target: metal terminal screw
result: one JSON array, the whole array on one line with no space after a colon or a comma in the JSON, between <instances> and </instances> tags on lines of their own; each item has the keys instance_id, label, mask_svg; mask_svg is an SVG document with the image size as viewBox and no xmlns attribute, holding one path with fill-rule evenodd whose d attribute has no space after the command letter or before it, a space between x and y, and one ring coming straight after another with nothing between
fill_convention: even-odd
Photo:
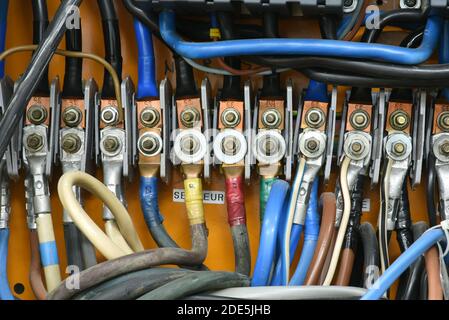
<instances>
[{"instance_id":1,"label":"metal terminal screw","mask_svg":"<svg viewBox=\"0 0 449 320\"><path fill-rule=\"evenodd\" d=\"M146 156L153 156L155 155L155 151L159 149L159 142L155 137L151 136L147 136L140 140L139 147L140 152Z\"/></svg>"},{"instance_id":2,"label":"metal terminal screw","mask_svg":"<svg viewBox=\"0 0 449 320\"><path fill-rule=\"evenodd\" d=\"M194 136L189 136L191 135L187 136L181 141L181 147L184 152L189 154L193 154L197 152L199 149L199 144L197 140Z\"/></svg>"},{"instance_id":3,"label":"metal terminal screw","mask_svg":"<svg viewBox=\"0 0 449 320\"><path fill-rule=\"evenodd\" d=\"M181 122L185 127L190 128L194 127L194 125L200 121L200 115L199 111L195 108L191 107L187 107L189 108L186 108L181 112L180 117Z\"/></svg>"},{"instance_id":4,"label":"metal terminal screw","mask_svg":"<svg viewBox=\"0 0 449 320\"><path fill-rule=\"evenodd\" d=\"M160 120L160 113L153 107L147 107L142 110L142 111L140 115L140 119L143 125L147 127L154 127Z\"/></svg>"},{"instance_id":5,"label":"metal terminal screw","mask_svg":"<svg viewBox=\"0 0 449 320\"><path fill-rule=\"evenodd\" d=\"M72 106L67 108L66 108L63 114L63 120L66 125L70 127L75 127L79 125L82 119L82 115L80 110L78 107Z\"/></svg>"},{"instance_id":6,"label":"metal terminal screw","mask_svg":"<svg viewBox=\"0 0 449 320\"><path fill-rule=\"evenodd\" d=\"M78 135L72 133L68 133L70 134L65 135L62 140L62 148L65 152L70 153L75 153L80 150L81 144L81 140Z\"/></svg>"},{"instance_id":7,"label":"metal terminal screw","mask_svg":"<svg viewBox=\"0 0 449 320\"><path fill-rule=\"evenodd\" d=\"M412 8L416 6L417 2L417 0L404 0L404 3L407 7Z\"/></svg>"},{"instance_id":8,"label":"metal terminal screw","mask_svg":"<svg viewBox=\"0 0 449 320\"><path fill-rule=\"evenodd\" d=\"M267 137L264 142L261 146L262 151L265 155L269 156L275 154L275 153L278 149L278 144L276 140L269 137Z\"/></svg>"},{"instance_id":9,"label":"metal terminal screw","mask_svg":"<svg viewBox=\"0 0 449 320\"><path fill-rule=\"evenodd\" d=\"M44 106L40 105L33 105L28 109L27 116L28 120L33 124L37 125L41 124L46 121L47 115L47 111Z\"/></svg>"},{"instance_id":10,"label":"metal terminal screw","mask_svg":"<svg viewBox=\"0 0 449 320\"><path fill-rule=\"evenodd\" d=\"M224 126L230 128L234 128L239 124L241 120L240 113L236 110L233 108L228 108L223 111L221 116L221 120Z\"/></svg>"},{"instance_id":11,"label":"metal terminal screw","mask_svg":"<svg viewBox=\"0 0 449 320\"><path fill-rule=\"evenodd\" d=\"M229 155L235 155L240 148L240 142L234 137L226 137L222 142L222 149L224 154Z\"/></svg>"},{"instance_id":12,"label":"metal terminal screw","mask_svg":"<svg viewBox=\"0 0 449 320\"><path fill-rule=\"evenodd\" d=\"M403 155L405 153L406 149L406 147L404 143L400 142L395 142L392 147L393 151L396 155Z\"/></svg>"},{"instance_id":13,"label":"metal terminal screw","mask_svg":"<svg viewBox=\"0 0 449 320\"><path fill-rule=\"evenodd\" d=\"M104 150L108 152L115 152L119 149L120 145L120 141L117 137L113 136L109 136L104 139L103 144Z\"/></svg>"},{"instance_id":14,"label":"metal terminal screw","mask_svg":"<svg viewBox=\"0 0 449 320\"><path fill-rule=\"evenodd\" d=\"M115 107L111 106L106 106L101 112L101 120L107 125L116 125L119 119L119 115L118 111Z\"/></svg>"},{"instance_id":15,"label":"metal terminal screw","mask_svg":"<svg viewBox=\"0 0 449 320\"><path fill-rule=\"evenodd\" d=\"M356 141L351 144L351 150L355 155L359 155L363 153L364 149L364 148L361 142Z\"/></svg>"},{"instance_id":16,"label":"metal terminal screw","mask_svg":"<svg viewBox=\"0 0 449 320\"><path fill-rule=\"evenodd\" d=\"M390 124L394 130L404 130L409 124L409 115L405 112L401 110L397 110L391 114L390 119Z\"/></svg>"},{"instance_id":17,"label":"metal terminal screw","mask_svg":"<svg viewBox=\"0 0 449 320\"><path fill-rule=\"evenodd\" d=\"M344 0L344 7L350 7L352 6L354 1L352 0Z\"/></svg>"},{"instance_id":18,"label":"metal terminal screw","mask_svg":"<svg viewBox=\"0 0 449 320\"><path fill-rule=\"evenodd\" d=\"M33 133L29 135L26 140L26 148L30 151L35 152L40 151L43 147L44 143L44 139L43 138L40 134L34 133Z\"/></svg>"},{"instance_id":19,"label":"metal terminal screw","mask_svg":"<svg viewBox=\"0 0 449 320\"><path fill-rule=\"evenodd\" d=\"M449 129L449 113L448 111L444 111L446 112L442 112L438 117L438 119L437 123L440 129L444 131L448 131Z\"/></svg>"},{"instance_id":20,"label":"metal terminal screw","mask_svg":"<svg viewBox=\"0 0 449 320\"><path fill-rule=\"evenodd\" d=\"M273 129L278 127L281 123L281 116L280 112L276 109L274 108L270 108L265 111L262 116L262 123L266 128Z\"/></svg>"},{"instance_id":21,"label":"metal terminal screw","mask_svg":"<svg viewBox=\"0 0 449 320\"><path fill-rule=\"evenodd\" d=\"M318 108L311 108L307 113L305 118L306 124L310 127L314 128L318 128L322 126L323 125L325 120L325 116L322 110Z\"/></svg>"},{"instance_id":22,"label":"metal terminal screw","mask_svg":"<svg viewBox=\"0 0 449 320\"><path fill-rule=\"evenodd\" d=\"M319 149L320 143L317 139L313 138L309 139L308 138L305 142L305 146L306 150L313 153Z\"/></svg>"},{"instance_id":23,"label":"metal terminal screw","mask_svg":"<svg viewBox=\"0 0 449 320\"><path fill-rule=\"evenodd\" d=\"M439 147L441 153L445 156L449 156L449 141L445 141L440 145L440 149Z\"/></svg>"},{"instance_id":24,"label":"metal terminal screw","mask_svg":"<svg viewBox=\"0 0 449 320\"><path fill-rule=\"evenodd\" d=\"M359 110L352 113L350 119L351 126L358 130L363 130L368 127L370 119L370 117L368 113L364 110Z\"/></svg>"}]
</instances>

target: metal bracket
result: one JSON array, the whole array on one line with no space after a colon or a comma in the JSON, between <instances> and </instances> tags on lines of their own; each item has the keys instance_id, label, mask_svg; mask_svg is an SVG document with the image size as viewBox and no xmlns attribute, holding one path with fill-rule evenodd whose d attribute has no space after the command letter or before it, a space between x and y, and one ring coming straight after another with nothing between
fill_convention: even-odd
<instances>
[{"instance_id":1,"label":"metal bracket","mask_svg":"<svg viewBox=\"0 0 449 320\"><path fill-rule=\"evenodd\" d=\"M125 78L121 85L121 92L123 107L125 135L125 140L123 162L123 176L128 178L129 181L132 181L133 177L133 164L134 162L132 148L133 144L132 125L132 117L131 112L133 104L134 85L130 77Z\"/></svg>"},{"instance_id":2,"label":"metal bracket","mask_svg":"<svg viewBox=\"0 0 449 320\"><path fill-rule=\"evenodd\" d=\"M171 180L171 173L172 167L170 159L170 154L171 146L170 135L172 131L172 126L171 117L176 117L171 112L171 108L172 98L173 94L170 82L166 78L161 81L159 88L160 96L160 102L162 117L163 124L162 125L162 136L163 146L161 154L161 161L160 174L161 178L164 182L168 184Z\"/></svg>"},{"instance_id":3,"label":"metal bracket","mask_svg":"<svg viewBox=\"0 0 449 320\"><path fill-rule=\"evenodd\" d=\"M201 105L203 113L203 134L205 135L207 143L206 146L206 153L204 157L204 166L203 177L206 182L210 182L211 174L211 164L213 163L211 149L212 137L213 139L210 120L210 113L209 113L211 102L211 92L210 83L207 77L201 82Z\"/></svg>"},{"instance_id":4,"label":"metal bracket","mask_svg":"<svg viewBox=\"0 0 449 320\"><path fill-rule=\"evenodd\" d=\"M443 149L443 145L446 146L449 142L449 133L440 133L433 136L431 141L432 147L432 151L435 157L435 167L438 181L440 204L440 211L441 219L445 220L449 218L449 185L447 182L449 179L449 157Z\"/></svg>"},{"instance_id":5,"label":"metal bracket","mask_svg":"<svg viewBox=\"0 0 449 320\"><path fill-rule=\"evenodd\" d=\"M335 135L336 125L337 104L337 100L338 90L336 86L333 86L330 98L330 103L328 109L328 120L327 127L326 131L327 141L325 156L324 174L323 179L324 184L328 184L330 179L331 170L332 170L333 155Z\"/></svg>"},{"instance_id":6,"label":"metal bracket","mask_svg":"<svg viewBox=\"0 0 449 320\"><path fill-rule=\"evenodd\" d=\"M371 187L373 188L379 183L383 152L383 146L385 125L386 115L386 95L384 89L381 89L377 95L373 96L374 104L374 117L372 134L373 138L372 156L372 160L370 168L369 175L371 179Z\"/></svg>"},{"instance_id":7,"label":"metal bracket","mask_svg":"<svg viewBox=\"0 0 449 320\"><path fill-rule=\"evenodd\" d=\"M61 104L61 96L60 89L59 78L55 78L52 82L50 86L50 107L51 111L50 122L50 127L48 132L49 136L48 154L46 161L46 169L45 174L50 180L52 175L52 170L56 162L57 158L56 158L59 151L59 127Z\"/></svg>"},{"instance_id":8,"label":"metal bracket","mask_svg":"<svg viewBox=\"0 0 449 320\"><path fill-rule=\"evenodd\" d=\"M95 101L95 97L98 91L98 87L94 79L89 79L86 83L84 89L84 98L86 122L85 123L85 147L84 152L85 156L81 164L81 170L86 172L90 174L93 174L95 170L95 145L94 141L95 125L95 109L96 105Z\"/></svg>"},{"instance_id":9,"label":"metal bracket","mask_svg":"<svg viewBox=\"0 0 449 320\"><path fill-rule=\"evenodd\" d=\"M413 125L412 140L413 147L412 154L412 164L410 172L411 184L412 188L414 188L421 183L421 179L424 157L424 150L426 130L426 104L427 96L425 90L419 90L417 93L416 103L414 105Z\"/></svg>"},{"instance_id":10,"label":"metal bracket","mask_svg":"<svg viewBox=\"0 0 449 320\"><path fill-rule=\"evenodd\" d=\"M290 78L287 83L286 94L285 122L285 127L283 135L286 141L286 149L284 169L284 176L286 181L290 181L292 178L292 168L294 159L293 144L293 98L294 100L293 93L293 83Z\"/></svg>"},{"instance_id":11,"label":"metal bracket","mask_svg":"<svg viewBox=\"0 0 449 320\"><path fill-rule=\"evenodd\" d=\"M254 156L252 150L253 129L252 125L251 112L252 106L251 102L252 92L251 81L247 80L244 85L244 108L245 126L244 135L246 139L247 143L247 153L245 157L245 170L244 174L246 183L250 185L251 179L251 168L254 163L253 158Z\"/></svg>"}]
</instances>

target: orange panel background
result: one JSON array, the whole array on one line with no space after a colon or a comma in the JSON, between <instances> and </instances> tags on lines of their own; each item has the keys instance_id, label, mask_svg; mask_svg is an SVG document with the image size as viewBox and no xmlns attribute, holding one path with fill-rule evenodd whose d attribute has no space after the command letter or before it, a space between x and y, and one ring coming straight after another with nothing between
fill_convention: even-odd
<instances>
[{"instance_id":1,"label":"orange panel background","mask_svg":"<svg viewBox=\"0 0 449 320\"><path fill-rule=\"evenodd\" d=\"M26 221L23 180L11 183L12 203L8 270L11 287L20 282L26 287L24 293L18 296L22 299L34 299L28 280L29 261L30 257L28 232ZM231 236L227 223L225 205L205 205L206 219L209 230L209 251L205 264L214 270L234 270L234 259ZM165 218L165 226L176 241L184 247L190 247L189 228L183 203L172 203L172 188L183 188L182 179L179 170L175 169L171 186L160 183L160 206ZM32 43L32 16L30 0L15 0L10 2L8 18L8 27L6 44L8 48ZM81 8L83 35L83 51L90 52L103 56L104 52L101 22L96 0L84 0ZM133 32L132 18L124 8L121 1L115 1L119 14L123 62L123 76L131 76L133 80L137 81L137 50ZM246 204L253 266L256 258L259 237L258 186L258 178L254 172L251 185L246 188ZM143 219L138 198L138 177L126 185L128 209L146 248L154 248L155 244L150 237ZM53 219L62 271L65 271L66 263L62 223L62 208L57 195L56 185L61 172L58 167L55 171L51 184ZM301 18L301 22L291 21L282 22L281 29L286 36L319 37L315 22ZM19 53L6 59L6 73L15 80L24 71L31 54ZM420 188L410 193L412 215L414 221L426 219L424 189ZM163 79L165 70L164 63L165 61L171 70L171 55L157 40L156 47L156 55L159 62L158 79ZM85 208L98 224L102 226L101 211L102 205L98 200L86 194ZM371 212L364 214L363 219L376 224L379 207L377 190L370 192L367 185L365 196L371 198ZM92 61L85 61L83 74L85 79L94 77L101 87L103 75L103 68ZM62 79L64 71L64 58L54 57L50 66L50 78L58 76ZM215 169L211 185L202 185L205 190L224 190L224 182L218 169ZM293 77L298 91L307 82L295 73L287 73L282 78ZM49 14L51 19L60 1L59 0L48 0ZM210 77L213 88L221 86L221 78ZM396 242L392 240L392 258L396 257L399 251ZM330 186L321 188L331 192L334 187L334 178ZM197 83L205 75L197 74ZM169 70L167 76L173 81L173 75ZM98 177L101 178L101 170L98 170ZM341 99L343 91L339 91ZM396 38L390 36L388 40ZM61 48L65 47L62 41Z\"/></svg>"}]
</instances>

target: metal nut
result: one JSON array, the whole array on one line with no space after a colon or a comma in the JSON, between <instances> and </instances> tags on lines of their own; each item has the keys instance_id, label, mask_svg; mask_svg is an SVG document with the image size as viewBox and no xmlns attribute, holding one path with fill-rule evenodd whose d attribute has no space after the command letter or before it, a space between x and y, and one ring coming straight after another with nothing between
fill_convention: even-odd
<instances>
[{"instance_id":1,"label":"metal nut","mask_svg":"<svg viewBox=\"0 0 449 320\"><path fill-rule=\"evenodd\" d=\"M404 143L400 142L395 142L392 147L392 151L397 155L403 155L405 153L406 149L406 147Z\"/></svg>"},{"instance_id":2,"label":"metal nut","mask_svg":"<svg viewBox=\"0 0 449 320\"><path fill-rule=\"evenodd\" d=\"M319 148L320 147L320 143L317 139L313 138L310 138L305 141L305 146L306 150L312 153L316 152Z\"/></svg>"},{"instance_id":3,"label":"metal nut","mask_svg":"<svg viewBox=\"0 0 449 320\"><path fill-rule=\"evenodd\" d=\"M63 150L68 153L75 153L80 150L81 144L81 140L78 135L71 133L69 133L63 137L61 145Z\"/></svg>"},{"instance_id":4,"label":"metal nut","mask_svg":"<svg viewBox=\"0 0 449 320\"><path fill-rule=\"evenodd\" d=\"M308 126L312 128L317 128L321 127L324 123L325 121L325 117L324 113L321 109L317 108L311 108L307 113L305 117L305 121Z\"/></svg>"},{"instance_id":5,"label":"metal nut","mask_svg":"<svg viewBox=\"0 0 449 320\"><path fill-rule=\"evenodd\" d=\"M390 116L390 123L391 127L395 130L404 130L408 126L410 121L409 116L407 113L402 110L395 110Z\"/></svg>"},{"instance_id":6,"label":"metal nut","mask_svg":"<svg viewBox=\"0 0 449 320\"><path fill-rule=\"evenodd\" d=\"M40 151L43 147L44 143L44 139L43 138L40 134L34 133L33 133L29 135L26 140L26 148L30 151L35 152Z\"/></svg>"},{"instance_id":7,"label":"metal nut","mask_svg":"<svg viewBox=\"0 0 449 320\"><path fill-rule=\"evenodd\" d=\"M139 141L139 151L143 154L147 156L152 156L154 155L156 150L159 150L159 142L155 137L151 136L147 136L145 137Z\"/></svg>"},{"instance_id":8,"label":"metal nut","mask_svg":"<svg viewBox=\"0 0 449 320\"><path fill-rule=\"evenodd\" d=\"M27 113L27 117L29 121L33 124L38 125L44 123L47 118L47 111L44 106L40 105L33 105L28 109Z\"/></svg>"},{"instance_id":9,"label":"metal nut","mask_svg":"<svg viewBox=\"0 0 449 320\"><path fill-rule=\"evenodd\" d=\"M80 109L77 107L73 106L65 109L62 118L65 124L70 127L75 127L79 125L82 119L82 115Z\"/></svg>"},{"instance_id":10,"label":"metal nut","mask_svg":"<svg viewBox=\"0 0 449 320\"><path fill-rule=\"evenodd\" d=\"M118 111L115 107L111 106L106 106L108 107L103 108L101 112L101 121L107 125L113 125L117 124L119 119L119 115Z\"/></svg>"},{"instance_id":11,"label":"metal nut","mask_svg":"<svg viewBox=\"0 0 449 320\"><path fill-rule=\"evenodd\" d=\"M189 154L195 154L199 149L199 143L195 137L193 136L187 135L181 142L181 148L184 153Z\"/></svg>"},{"instance_id":12,"label":"metal nut","mask_svg":"<svg viewBox=\"0 0 449 320\"><path fill-rule=\"evenodd\" d=\"M445 156L449 156L449 141L447 140L445 141L441 144L439 148L442 155L443 154Z\"/></svg>"},{"instance_id":13,"label":"metal nut","mask_svg":"<svg viewBox=\"0 0 449 320\"><path fill-rule=\"evenodd\" d=\"M160 120L160 113L153 107L147 107L142 110L142 111L140 115L140 119L143 125L147 127L154 127Z\"/></svg>"},{"instance_id":14,"label":"metal nut","mask_svg":"<svg viewBox=\"0 0 449 320\"><path fill-rule=\"evenodd\" d=\"M449 131L449 111L447 111L440 113L440 115L438 117L437 124L440 129L444 131Z\"/></svg>"},{"instance_id":15,"label":"metal nut","mask_svg":"<svg viewBox=\"0 0 449 320\"><path fill-rule=\"evenodd\" d=\"M270 108L265 111L262 115L261 121L264 126L269 129L274 129L278 127L281 123L281 116L280 112L276 109L274 108Z\"/></svg>"},{"instance_id":16,"label":"metal nut","mask_svg":"<svg viewBox=\"0 0 449 320\"><path fill-rule=\"evenodd\" d=\"M228 108L223 111L221 116L221 120L224 126L228 128L235 128L240 123L241 119L240 114L236 109L232 108Z\"/></svg>"},{"instance_id":17,"label":"metal nut","mask_svg":"<svg viewBox=\"0 0 449 320\"><path fill-rule=\"evenodd\" d=\"M359 109L351 114L350 119L350 123L354 129L361 130L363 130L367 128L369 124L370 118L369 114L365 110Z\"/></svg>"},{"instance_id":18,"label":"metal nut","mask_svg":"<svg viewBox=\"0 0 449 320\"><path fill-rule=\"evenodd\" d=\"M200 122L200 115L199 111L195 108L191 107L188 107L183 110L180 115L180 120L183 125L188 128L190 128L194 127L196 123Z\"/></svg>"},{"instance_id":19,"label":"metal nut","mask_svg":"<svg viewBox=\"0 0 449 320\"><path fill-rule=\"evenodd\" d=\"M104 139L103 144L104 150L108 152L113 152L117 151L120 147L120 141L117 137L113 136L109 136Z\"/></svg>"},{"instance_id":20,"label":"metal nut","mask_svg":"<svg viewBox=\"0 0 449 320\"><path fill-rule=\"evenodd\" d=\"M240 148L240 143L235 137L231 136L230 137L226 137L222 142L222 149L224 154L231 156L236 154Z\"/></svg>"}]
</instances>

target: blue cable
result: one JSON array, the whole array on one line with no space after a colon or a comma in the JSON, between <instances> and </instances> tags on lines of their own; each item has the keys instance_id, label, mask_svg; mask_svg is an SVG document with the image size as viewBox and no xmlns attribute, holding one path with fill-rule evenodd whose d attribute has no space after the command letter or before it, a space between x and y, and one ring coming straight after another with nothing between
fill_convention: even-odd
<instances>
[{"instance_id":1,"label":"blue cable","mask_svg":"<svg viewBox=\"0 0 449 320\"><path fill-rule=\"evenodd\" d=\"M356 42L320 39L304 39L272 38L229 40L210 42L202 42L198 43L183 41L176 31L175 22L175 12L164 10L159 15L160 32L165 42L179 54L185 57L193 59L202 59L231 56L258 55L301 55L324 56L352 58L370 59L401 64L419 64L429 59L438 43L442 26L443 17L433 14L429 16L424 32L424 36L420 46L414 49L382 44L371 44Z\"/></svg>"},{"instance_id":2,"label":"blue cable","mask_svg":"<svg viewBox=\"0 0 449 320\"><path fill-rule=\"evenodd\" d=\"M287 197L289 189L289 184L285 181L281 180L277 180L272 186L266 206L266 208L261 230L260 243L252 280L251 282L251 286L265 286L269 284L269 279L273 264L276 248L277 238L279 226L282 216L285 211L285 200Z\"/></svg>"},{"instance_id":3,"label":"blue cable","mask_svg":"<svg viewBox=\"0 0 449 320\"><path fill-rule=\"evenodd\" d=\"M443 25L443 29L441 37L440 45L439 50L439 63L449 63L449 20L445 18ZM443 97L448 101L449 101L449 88L443 88L442 93Z\"/></svg>"},{"instance_id":4,"label":"blue cable","mask_svg":"<svg viewBox=\"0 0 449 320\"><path fill-rule=\"evenodd\" d=\"M311 262L313 258L319 235L320 227L320 218L318 212L318 177L314 181L311 192L305 220L304 238L304 242L299 262L293 276L290 281L289 285L296 285L298 286L303 285Z\"/></svg>"},{"instance_id":5,"label":"blue cable","mask_svg":"<svg viewBox=\"0 0 449 320\"><path fill-rule=\"evenodd\" d=\"M0 52L3 52L5 49L6 37L7 21L8 9L9 1L7 0L0 0ZM0 78L4 78L4 61L0 61Z\"/></svg>"},{"instance_id":6,"label":"blue cable","mask_svg":"<svg viewBox=\"0 0 449 320\"><path fill-rule=\"evenodd\" d=\"M372 286L369 290L360 300L376 300L381 298L390 287L411 264L415 261L438 241L445 237L444 231L440 228L429 230L426 232L411 245L406 251L401 254L379 278Z\"/></svg>"},{"instance_id":7,"label":"blue cable","mask_svg":"<svg viewBox=\"0 0 449 320\"><path fill-rule=\"evenodd\" d=\"M0 229L0 300L15 300L15 299L11 292L8 281L7 270L8 245L9 241L9 228Z\"/></svg>"},{"instance_id":8,"label":"blue cable","mask_svg":"<svg viewBox=\"0 0 449 320\"><path fill-rule=\"evenodd\" d=\"M156 82L155 63L155 58L151 31L135 17L134 22L135 35L138 47L138 74L137 97L138 99L158 97L158 87Z\"/></svg>"},{"instance_id":9,"label":"blue cable","mask_svg":"<svg viewBox=\"0 0 449 320\"><path fill-rule=\"evenodd\" d=\"M148 177L140 176L140 200L144 218L148 228L150 229L157 226L162 224L163 218L160 212L158 202L158 177Z\"/></svg>"},{"instance_id":10,"label":"blue cable","mask_svg":"<svg viewBox=\"0 0 449 320\"><path fill-rule=\"evenodd\" d=\"M310 79L309 83L304 99L306 101L312 101L327 102L329 101L327 88L327 84L320 82L315 81Z\"/></svg>"}]
</instances>

